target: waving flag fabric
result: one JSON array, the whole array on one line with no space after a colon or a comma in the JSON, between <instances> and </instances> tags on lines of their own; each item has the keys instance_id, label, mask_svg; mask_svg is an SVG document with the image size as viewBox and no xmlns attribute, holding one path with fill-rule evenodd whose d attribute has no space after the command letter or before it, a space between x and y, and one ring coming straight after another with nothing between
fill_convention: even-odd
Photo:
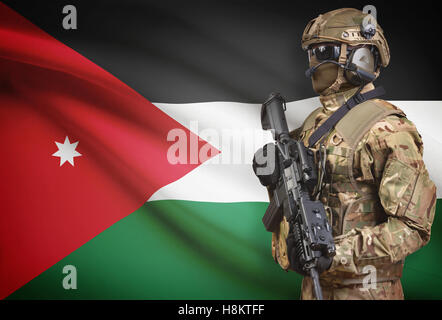
<instances>
[{"instance_id":1,"label":"waving flag fabric","mask_svg":"<svg viewBox=\"0 0 442 320\"><path fill-rule=\"evenodd\" d=\"M260 220L268 204L267 194L254 175L250 163L255 150L270 139L260 128L260 102L273 90L278 89L287 97L289 126L295 129L320 102L313 95L307 79L298 80L304 66L292 65L295 59L288 43L296 25L299 36L310 16L293 18L284 9L284 3L251 5L247 7L230 3L210 9L203 4L189 2L186 8L152 3L147 6L136 1L93 4L74 0L79 12L79 30L63 31L60 22L62 5L43 4L29 7L7 2L0 4L0 137L2 148L0 175L2 181L0 227L0 297L10 299L295 299L299 297L300 277L292 272L286 273L271 259L270 236L265 230ZM411 90L401 90L390 80L392 94L386 98L406 111L423 136L426 163L442 199L441 132L437 119L442 118L442 103L430 84L414 98ZM406 259L403 282L406 298L442 298L442 277L438 274L442 241L441 200L439 200L430 244ZM173 142L167 138L171 130L185 132L187 163L171 164L166 156ZM66 290L62 285L66 265L77 267L78 289ZM209 157L190 160L194 151L204 151ZM101 12L102 21L93 20ZM193 151L190 141L198 141Z\"/></svg>"},{"instance_id":2,"label":"waving flag fabric","mask_svg":"<svg viewBox=\"0 0 442 320\"><path fill-rule=\"evenodd\" d=\"M0 140L3 150L1 171L2 189L2 209L0 228L1 256L0 273L0 297L5 297L118 221L138 209L149 196L160 187L178 179L196 167L199 163L186 165L172 166L167 159L168 142L165 138L170 130L182 127L191 136L190 132L120 81L88 60L43 32L1 4L0 11L0 77L2 81L0 117L2 132Z\"/></svg>"}]
</instances>

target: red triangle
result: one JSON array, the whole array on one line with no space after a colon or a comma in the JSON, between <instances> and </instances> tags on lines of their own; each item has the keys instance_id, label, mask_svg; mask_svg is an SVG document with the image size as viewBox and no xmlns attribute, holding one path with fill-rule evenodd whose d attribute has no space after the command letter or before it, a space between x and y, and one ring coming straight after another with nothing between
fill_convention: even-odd
<instances>
[{"instance_id":1,"label":"red triangle","mask_svg":"<svg viewBox=\"0 0 442 320\"><path fill-rule=\"evenodd\" d=\"M0 2L0 138L1 154L0 177L1 181L0 250L0 298L4 298L103 231L116 222L138 209L156 190L182 177L201 163L173 165L167 161L167 151L173 142L167 141L167 134L173 129L181 129L190 137L191 133L125 84L75 51L56 40ZM79 142L75 150L82 155L74 158L74 166L67 162L60 166L60 158L52 156L58 149L55 142L63 143L68 135L70 143ZM199 140L200 149L207 142ZM213 148L212 157L219 151Z\"/></svg>"}]
</instances>

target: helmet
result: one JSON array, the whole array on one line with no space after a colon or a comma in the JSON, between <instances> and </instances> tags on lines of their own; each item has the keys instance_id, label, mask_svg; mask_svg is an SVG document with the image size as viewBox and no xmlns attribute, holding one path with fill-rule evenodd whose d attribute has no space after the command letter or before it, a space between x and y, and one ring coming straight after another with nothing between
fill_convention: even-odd
<instances>
[{"instance_id":1,"label":"helmet","mask_svg":"<svg viewBox=\"0 0 442 320\"><path fill-rule=\"evenodd\" d=\"M370 13L364 13L359 10L351 8L344 8L342 9L334 10L319 16L308 23L302 35L302 47L305 51L313 44L325 42L332 42L345 43L350 46L356 46L364 44L375 46L379 53L382 67L387 67L390 60L390 54L388 45L381 28L376 22L373 16L369 17ZM366 17L370 18L368 23L363 23Z\"/></svg>"},{"instance_id":2,"label":"helmet","mask_svg":"<svg viewBox=\"0 0 442 320\"><path fill-rule=\"evenodd\" d=\"M389 64L390 58L389 48L382 29L377 23L372 13L376 10L373 6L366 6L372 12L367 13L351 8L345 8L336 10L320 15L308 23L302 36L302 48L309 51L309 59L314 54L316 63L305 73L309 78L320 67L325 63L335 63L336 67L325 67L329 72L322 73L328 80L320 79L328 84L326 89L322 89L321 94L325 95L342 90L345 85L360 86L372 81L379 75L381 66L385 67ZM319 83L318 77L312 78L314 85ZM330 81L330 76L334 73L335 80Z\"/></svg>"}]
</instances>

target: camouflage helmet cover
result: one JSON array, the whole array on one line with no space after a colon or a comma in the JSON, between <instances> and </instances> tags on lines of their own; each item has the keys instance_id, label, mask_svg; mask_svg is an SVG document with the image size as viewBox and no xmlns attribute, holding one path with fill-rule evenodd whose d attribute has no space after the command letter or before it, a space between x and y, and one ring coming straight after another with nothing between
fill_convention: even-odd
<instances>
[{"instance_id":1,"label":"camouflage helmet cover","mask_svg":"<svg viewBox=\"0 0 442 320\"><path fill-rule=\"evenodd\" d=\"M316 43L333 42L345 43L352 46L367 44L376 46L379 52L381 60L381 64L384 68L389 64L390 58L389 48L382 29L372 15L370 18L370 23L375 25L376 31L372 37L364 37L361 32L364 19L370 14L352 8L345 8L334 10L320 15L308 23L302 35L302 49L307 50L309 46Z\"/></svg>"}]
</instances>

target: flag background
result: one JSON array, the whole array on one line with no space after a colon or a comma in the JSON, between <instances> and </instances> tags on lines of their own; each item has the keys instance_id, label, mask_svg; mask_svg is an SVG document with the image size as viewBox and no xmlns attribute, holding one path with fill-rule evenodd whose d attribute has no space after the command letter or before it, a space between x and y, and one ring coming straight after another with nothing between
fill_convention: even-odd
<instances>
[{"instance_id":1,"label":"flag background","mask_svg":"<svg viewBox=\"0 0 442 320\"><path fill-rule=\"evenodd\" d=\"M78 9L78 30L64 30L61 26L63 1L41 1L32 4L21 1L3 1L9 6L51 35L103 68L152 102L181 104L186 103L221 101L261 103L271 91L279 90L289 102L314 96L309 80L303 77L308 62L299 45L302 32L307 22L321 12L348 6L361 8L367 3L351 1L296 3L292 1L160 1L131 1L70 1ZM259 201L226 203L175 200L160 200L146 203L143 207L116 223L12 294L9 299L87 299L91 298L154 299L292 299L299 297L300 279L296 274L283 272L270 256L270 233L266 233L260 221L267 204ZM436 50L422 50L418 62L413 42L432 43L433 34L420 31L434 29L438 17L430 2L420 2L419 7L392 6L375 1L371 3L378 8L378 19L385 32L390 45L393 60L377 82L387 89L386 99L414 101L441 100L437 70L441 67ZM430 245L407 258L403 280L406 298L442 298L442 276L437 272L442 258L441 250L442 242L441 199L438 204ZM67 291L62 288L62 267L68 264L76 265L79 274L78 289Z\"/></svg>"}]
</instances>

